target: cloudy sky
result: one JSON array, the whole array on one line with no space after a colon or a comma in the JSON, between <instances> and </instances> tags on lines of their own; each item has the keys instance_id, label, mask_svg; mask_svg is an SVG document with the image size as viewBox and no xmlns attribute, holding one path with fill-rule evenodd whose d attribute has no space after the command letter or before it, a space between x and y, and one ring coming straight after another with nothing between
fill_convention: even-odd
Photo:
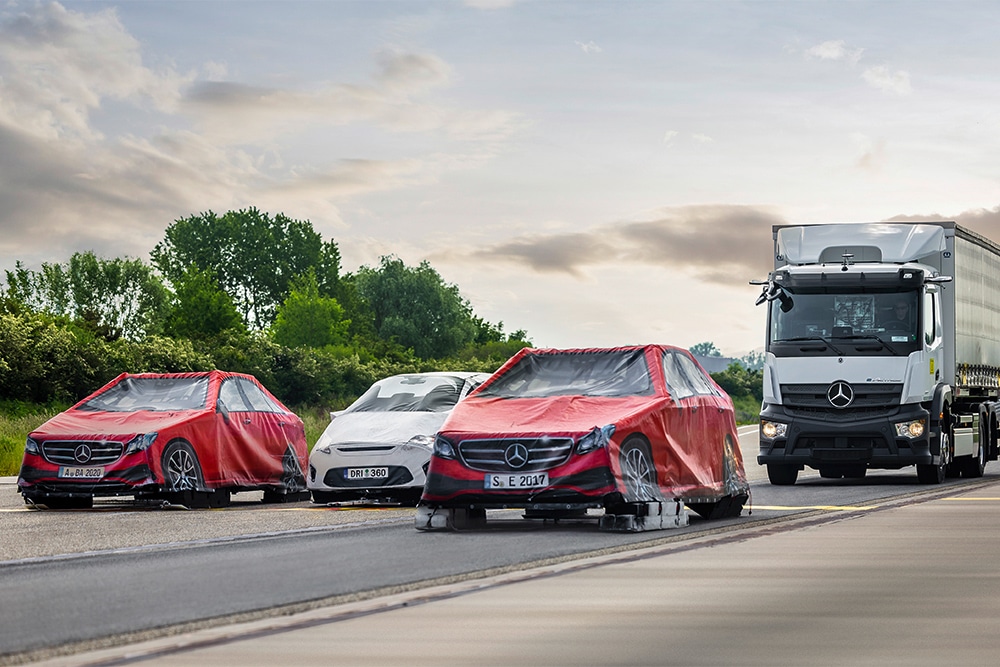
<instances>
[{"instance_id":1,"label":"cloudy sky","mask_svg":"<svg viewBox=\"0 0 1000 667\"><path fill-rule=\"evenodd\" d=\"M0 2L0 268L64 261L75 251L146 259L168 225L191 214L251 207L304 220L339 245L347 272L393 253L412 266L426 259L470 301L477 316L528 332L536 345L562 347L661 342L683 346L711 340L727 355L740 356L763 345L763 315L748 280L767 276L773 223L950 218L1000 241L1000 60L995 51L1000 2L563 2L540 0L405 1Z\"/></svg>"}]
</instances>

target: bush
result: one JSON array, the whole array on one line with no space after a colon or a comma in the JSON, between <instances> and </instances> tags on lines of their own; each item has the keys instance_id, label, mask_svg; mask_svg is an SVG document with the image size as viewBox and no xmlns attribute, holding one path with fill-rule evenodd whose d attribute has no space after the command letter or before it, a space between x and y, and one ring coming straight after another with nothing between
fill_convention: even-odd
<instances>
[{"instance_id":1,"label":"bush","mask_svg":"<svg viewBox=\"0 0 1000 667\"><path fill-rule=\"evenodd\" d=\"M18 474L23 457L24 447L27 435L53 416L69 406L62 404L38 405L20 401L0 401L0 476L13 476Z\"/></svg>"}]
</instances>

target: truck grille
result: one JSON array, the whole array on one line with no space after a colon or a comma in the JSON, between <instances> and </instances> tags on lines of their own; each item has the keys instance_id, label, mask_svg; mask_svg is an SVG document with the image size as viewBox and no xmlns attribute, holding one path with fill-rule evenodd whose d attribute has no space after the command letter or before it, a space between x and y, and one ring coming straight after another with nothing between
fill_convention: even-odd
<instances>
[{"instance_id":1,"label":"truck grille","mask_svg":"<svg viewBox=\"0 0 1000 667\"><path fill-rule=\"evenodd\" d=\"M565 437L555 438L542 437L525 439L521 438L466 440L459 444L458 451L465 465L471 469L485 472L532 471L548 470L564 463L571 454L574 443L573 439ZM517 463L518 451L527 457L525 463L516 467L507 461L512 460ZM518 448L514 445L521 445L524 449Z\"/></svg>"},{"instance_id":2,"label":"truck grille","mask_svg":"<svg viewBox=\"0 0 1000 667\"><path fill-rule=\"evenodd\" d=\"M836 411L840 416L851 410L883 410L899 405L902 383L886 384L873 384L859 383L850 385L854 392L854 400L848 408ZM829 410L834 408L826 396L831 384L786 384L780 385L783 403L786 408L819 409Z\"/></svg>"},{"instance_id":3,"label":"truck grille","mask_svg":"<svg viewBox=\"0 0 1000 667\"><path fill-rule=\"evenodd\" d=\"M63 465L105 465L115 462L122 456L124 447L123 442L111 441L46 441L41 444L42 452L45 459L52 463Z\"/></svg>"}]
</instances>

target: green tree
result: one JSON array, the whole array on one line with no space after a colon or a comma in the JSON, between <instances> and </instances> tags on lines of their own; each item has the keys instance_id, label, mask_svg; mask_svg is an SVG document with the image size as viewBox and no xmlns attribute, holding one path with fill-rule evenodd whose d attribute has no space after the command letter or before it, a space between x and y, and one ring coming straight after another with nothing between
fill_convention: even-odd
<instances>
[{"instance_id":1,"label":"green tree","mask_svg":"<svg viewBox=\"0 0 1000 667\"><path fill-rule=\"evenodd\" d=\"M709 342L705 342L697 343L689 348L689 351L694 355L706 357L722 357L721 351L717 348L713 342Z\"/></svg>"},{"instance_id":2,"label":"green tree","mask_svg":"<svg viewBox=\"0 0 1000 667\"><path fill-rule=\"evenodd\" d=\"M339 278L340 262L339 250L334 242L325 242L308 221L294 220L280 213L273 217L254 208L226 212L221 217L210 211L175 221L166 231L164 240L155 246L151 253L152 263L173 285L181 280L190 265L212 271L221 286L232 298L246 325L251 329L260 330L267 328L274 320L278 307L288 295L291 280L311 269L315 270L319 292L325 296L334 296Z\"/></svg>"},{"instance_id":3,"label":"green tree","mask_svg":"<svg viewBox=\"0 0 1000 667\"><path fill-rule=\"evenodd\" d=\"M307 347L318 348L330 345L340 345L347 342L350 323L344 316L344 310L335 298L320 295L315 271L311 268L307 273L291 283L291 290L289 295L278 309L272 332L276 343L289 347Z\"/></svg>"},{"instance_id":4,"label":"green tree","mask_svg":"<svg viewBox=\"0 0 1000 667\"><path fill-rule=\"evenodd\" d=\"M763 372L759 370L748 370L741 362L734 361L723 371L712 374L712 378L733 398L744 397L751 397L758 402L763 399Z\"/></svg>"},{"instance_id":5,"label":"green tree","mask_svg":"<svg viewBox=\"0 0 1000 667\"><path fill-rule=\"evenodd\" d=\"M230 296L220 288L215 278L210 270L200 270L192 264L175 285L175 300L166 322L165 333L175 338L186 338L194 340L202 340L215 338L224 331L235 329L245 331L245 325Z\"/></svg>"},{"instance_id":6,"label":"green tree","mask_svg":"<svg viewBox=\"0 0 1000 667\"><path fill-rule=\"evenodd\" d=\"M6 271L7 296L38 312L68 317L109 340L121 337L136 340L161 331L168 307L169 294L162 281L142 260L125 258L103 259L89 252L74 253L67 264L42 264L41 271L30 271L18 261L14 271Z\"/></svg>"},{"instance_id":7,"label":"green tree","mask_svg":"<svg viewBox=\"0 0 1000 667\"><path fill-rule=\"evenodd\" d=\"M761 352L756 352L752 351L739 358L740 363L742 363L744 367L751 371L762 371L764 365L765 355Z\"/></svg>"},{"instance_id":8,"label":"green tree","mask_svg":"<svg viewBox=\"0 0 1000 667\"><path fill-rule=\"evenodd\" d=\"M382 338L412 349L419 358L427 359L451 356L473 341L477 332L470 307L455 285L445 283L439 274L425 261L416 267L408 267L399 259L393 256L382 256L379 268L362 267L354 279L359 293L369 304L373 312L376 332Z\"/></svg>"}]
</instances>

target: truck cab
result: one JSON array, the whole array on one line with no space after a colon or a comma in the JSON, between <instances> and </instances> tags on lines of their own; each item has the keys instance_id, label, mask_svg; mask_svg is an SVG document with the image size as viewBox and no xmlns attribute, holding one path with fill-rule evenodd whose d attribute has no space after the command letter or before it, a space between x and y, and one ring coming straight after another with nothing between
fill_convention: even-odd
<instances>
[{"instance_id":1,"label":"truck cab","mask_svg":"<svg viewBox=\"0 0 1000 667\"><path fill-rule=\"evenodd\" d=\"M949 473L981 475L985 461L996 449L982 446L980 421L993 405L984 406L969 386L955 387L952 374L955 366L955 307L953 278L954 256L954 225L867 223L807 226L775 226L775 270L769 275L758 303L768 303L768 313L758 462L766 465L771 484L794 485L799 471L808 466L829 478L864 477L869 468L896 469L915 465L921 483L940 483Z\"/></svg>"}]
</instances>

